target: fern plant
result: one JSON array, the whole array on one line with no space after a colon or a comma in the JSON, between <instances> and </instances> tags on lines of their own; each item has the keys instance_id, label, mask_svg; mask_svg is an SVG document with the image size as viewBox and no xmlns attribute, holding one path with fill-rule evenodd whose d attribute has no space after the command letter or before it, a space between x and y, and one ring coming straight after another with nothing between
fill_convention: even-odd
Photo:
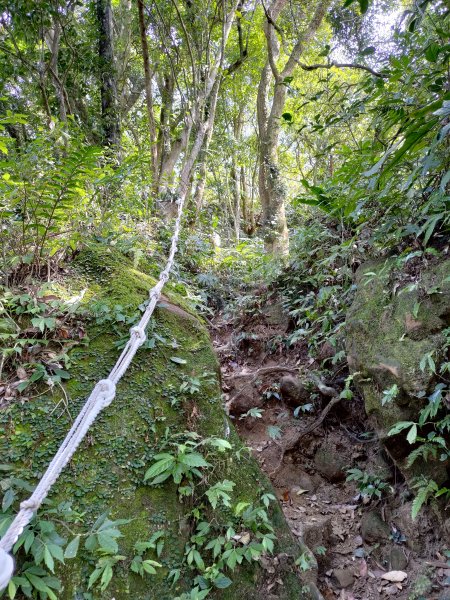
<instances>
[{"instance_id":1,"label":"fern plant","mask_svg":"<svg viewBox=\"0 0 450 600\"><path fill-rule=\"evenodd\" d=\"M76 132L71 136L57 126L52 131L41 131L17 154L2 162L2 175L0 179L0 217L3 225L2 229L6 248L14 238L14 247L10 249L8 267L16 267L22 264L30 264L32 269L38 269L47 258L53 256L60 250L68 246L75 248L83 227L87 227L91 221L90 210L91 204L96 197L96 183L101 179L102 171L99 162L101 152L98 147L86 145Z\"/></svg>"}]
</instances>

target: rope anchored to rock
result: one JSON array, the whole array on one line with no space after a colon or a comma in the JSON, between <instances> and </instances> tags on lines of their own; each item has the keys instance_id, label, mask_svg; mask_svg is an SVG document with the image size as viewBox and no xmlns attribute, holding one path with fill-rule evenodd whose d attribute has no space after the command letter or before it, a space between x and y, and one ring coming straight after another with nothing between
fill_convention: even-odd
<instances>
[{"instance_id":1,"label":"rope anchored to rock","mask_svg":"<svg viewBox=\"0 0 450 600\"><path fill-rule=\"evenodd\" d=\"M14 573L14 562L10 552L25 528L30 522L61 473L70 460L100 412L112 403L116 393L116 386L127 370L140 346L146 341L146 328L153 313L174 262L181 225L183 206L186 195L181 193L178 203L178 211L171 243L171 247L165 268L160 274L157 284L150 290L148 304L138 324L130 329L130 337L121 354L108 377L99 381L95 386L61 445L31 496L20 504L20 510L0 541L0 592L7 586Z\"/></svg>"}]
</instances>

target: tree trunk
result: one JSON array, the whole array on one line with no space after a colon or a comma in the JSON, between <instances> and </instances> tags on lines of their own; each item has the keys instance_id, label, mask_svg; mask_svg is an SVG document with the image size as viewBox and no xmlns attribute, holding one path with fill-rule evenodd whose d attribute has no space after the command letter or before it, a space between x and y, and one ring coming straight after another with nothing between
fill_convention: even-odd
<instances>
[{"instance_id":1,"label":"tree trunk","mask_svg":"<svg viewBox=\"0 0 450 600\"><path fill-rule=\"evenodd\" d=\"M158 159L157 150L157 134L153 108L152 79L152 74L150 65L147 38L145 25L144 4L143 0L138 0L138 4L139 24L143 61L145 80L145 93L148 121L150 137L151 153L151 159L152 187L157 193L158 183L158 167L157 163Z\"/></svg>"},{"instance_id":2,"label":"tree trunk","mask_svg":"<svg viewBox=\"0 0 450 600\"><path fill-rule=\"evenodd\" d=\"M206 184L207 168L208 162L207 162L209 146L211 141L213 130L213 121L208 131L200 157L200 163L198 173L198 179L194 194L194 201L196 212L196 217L197 219L203 207L203 201Z\"/></svg>"},{"instance_id":3,"label":"tree trunk","mask_svg":"<svg viewBox=\"0 0 450 600\"><path fill-rule=\"evenodd\" d=\"M285 190L280 176L278 164L278 140L282 108L278 119L277 114L281 99L284 107L284 99L283 94L285 86L276 85L270 115L267 108L267 98L272 77L269 62L267 62L262 72L261 78L258 89L257 104L257 110L259 137L259 192L262 209L262 228L265 246L267 251L276 255L287 255L289 251L289 242L288 231L285 213ZM276 106L277 110L273 110L276 95L278 95Z\"/></svg>"},{"instance_id":4,"label":"tree trunk","mask_svg":"<svg viewBox=\"0 0 450 600\"><path fill-rule=\"evenodd\" d=\"M248 189L245 167L242 165L240 172L240 180L241 200L242 212L245 234L251 236L254 232L254 224L253 205L249 196Z\"/></svg>"},{"instance_id":5,"label":"tree trunk","mask_svg":"<svg viewBox=\"0 0 450 600\"><path fill-rule=\"evenodd\" d=\"M50 61L48 67L50 71L55 92L58 101L60 117L61 121L67 121L67 109L70 113L70 108L68 104L67 94L59 77L58 66L58 60L61 29L59 24L57 21L52 28L45 32L44 38L51 55Z\"/></svg>"},{"instance_id":6,"label":"tree trunk","mask_svg":"<svg viewBox=\"0 0 450 600\"><path fill-rule=\"evenodd\" d=\"M279 72L277 66L279 44L274 25L288 0L274 0L266 16L265 33L267 41L268 58L261 75L257 99L257 113L259 136L259 189L262 208L262 227L266 249L275 255L286 256L289 252L289 239L285 213L285 201L286 191L279 171L278 149L281 120L286 98L287 87L284 82L287 77L291 77L306 46L320 26L332 0L317 0L314 14L305 29L299 33L298 38L283 69ZM274 83L270 110L268 110L267 101L273 79Z\"/></svg>"},{"instance_id":7,"label":"tree trunk","mask_svg":"<svg viewBox=\"0 0 450 600\"><path fill-rule=\"evenodd\" d=\"M113 44L113 25L111 0L96 0L98 25L99 29L99 43L98 47L100 68L100 84L103 134L104 144L114 149L118 149L120 144L120 119L118 107L116 74L114 61Z\"/></svg>"},{"instance_id":8,"label":"tree trunk","mask_svg":"<svg viewBox=\"0 0 450 600\"><path fill-rule=\"evenodd\" d=\"M240 186L240 182L239 173L235 158L233 157L232 167L231 172L231 176L233 188L233 194L234 205L233 209L234 217L234 226L235 238L236 242L239 242L240 236L240 220L241 212L240 205L241 199Z\"/></svg>"}]
</instances>

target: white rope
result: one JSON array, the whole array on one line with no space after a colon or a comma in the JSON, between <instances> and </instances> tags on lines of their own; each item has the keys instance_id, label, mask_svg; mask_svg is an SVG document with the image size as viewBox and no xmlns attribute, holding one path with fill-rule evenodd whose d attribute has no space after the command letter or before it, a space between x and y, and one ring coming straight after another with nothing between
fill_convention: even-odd
<instances>
[{"instance_id":1,"label":"white rope","mask_svg":"<svg viewBox=\"0 0 450 600\"><path fill-rule=\"evenodd\" d=\"M67 465L99 413L113 401L116 393L116 386L127 370L138 349L146 341L146 328L153 313L174 262L180 230L183 207L186 194L183 190L178 200L178 211L168 259L156 285L149 291L149 303L138 324L130 329L130 337L120 356L107 378L98 382L95 386L68 433L31 496L20 504L20 509L4 535L0 541L0 592L7 586L14 572L14 561L10 553L14 545L44 500L63 469Z\"/></svg>"}]
</instances>

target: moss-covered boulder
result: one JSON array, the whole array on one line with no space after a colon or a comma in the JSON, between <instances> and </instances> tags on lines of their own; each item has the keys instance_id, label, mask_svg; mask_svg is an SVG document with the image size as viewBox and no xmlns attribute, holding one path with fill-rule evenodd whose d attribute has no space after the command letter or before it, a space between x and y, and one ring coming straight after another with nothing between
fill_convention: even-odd
<instances>
[{"instance_id":1,"label":"moss-covered boulder","mask_svg":"<svg viewBox=\"0 0 450 600\"><path fill-rule=\"evenodd\" d=\"M418 421L419 413L427 401L426 396L432 392L439 379L434 372L445 358L446 348L446 338L443 332L450 324L450 261L433 262L427 265L422 264L408 273L403 262L395 258L363 264L356 273L357 293L346 318L346 346L350 370L355 376L355 382L363 393L367 412L375 429L398 466L408 479L423 472L428 472L439 485L448 479L447 464L436 459L424 464L420 459L409 469L406 465L407 458L413 448L405 439L404 433L394 437L387 437L389 430L399 421ZM382 391L391 389L395 384L399 390L396 397L392 399Z\"/></svg>"},{"instance_id":2,"label":"moss-covered boulder","mask_svg":"<svg viewBox=\"0 0 450 600\"><path fill-rule=\"evenodd\" d=\"M58 533L69 541L79 535L80 543L76 558L55 564L56 576L61 579L62 589L56 596L62 600L95 599L170 600L195 587L194 578L215 563L212 546L207 550L205 541L195 538L196 528L210 526L210 540L226 534L236 548L258 541L257 516L254 526L244 527L242 517L247 506L267 510L276 537L274 555L265 559L265 570L256 560L233 569L224 566L224 577L211 590L210 597L255 599L265 595L289 599L310 598L310 593L299 578L294 562L302 550L293 539L277 503L262 495L272 492L270 485L241 443L222 409L218 364L205 326L169 283L151 324L146 345L140 349L126 375L118 386L116 399L100 416L55 486L51 495L52 507L70 501L74 512L70 522L43 509L37 518L56 519ZM15 402L0 412L0 459L14 475L32 484L38 480L95 383L106 376L117 358L120 345L154 281L152 276L134 268L126 258L101 245L82 251L76 262L73 275L67 283L72 295L82 290L86 303L95 303L97 317L88 321L86 342L70 351L70 379L65 386L65 395L44 393L25 403ZM214 440L195 449L212 465L193 477L199 484L194 497L190 496L188 476L177 485L170 478L158 485L145 484L144 475L158 453L177 453L176 443L201 442L207 438ZM100 558L97 519L106 512L111 521L124 520L116 526L110 525L103 544L111 549L113 577L103 592L100 578L88 589L88 582ZM218 499L215 511L202 491L223 480L228 481L228 502ZM155 573L142 577L131 569L135 555L141 560L155 560L161 564ZM151 548L136 550L135 543L149 541L154 534L161 535L159 552ZM198 550L201 559L192 552L193 562L186 559L186 546ZM232 447L220 452L217 440L224 440ZM88 535L93 525L98 537ZM119 529L121 537L113 532L111 541L111 529ZM228 576L234 583L225 589Z\"/></svg>"}]
</instances>

